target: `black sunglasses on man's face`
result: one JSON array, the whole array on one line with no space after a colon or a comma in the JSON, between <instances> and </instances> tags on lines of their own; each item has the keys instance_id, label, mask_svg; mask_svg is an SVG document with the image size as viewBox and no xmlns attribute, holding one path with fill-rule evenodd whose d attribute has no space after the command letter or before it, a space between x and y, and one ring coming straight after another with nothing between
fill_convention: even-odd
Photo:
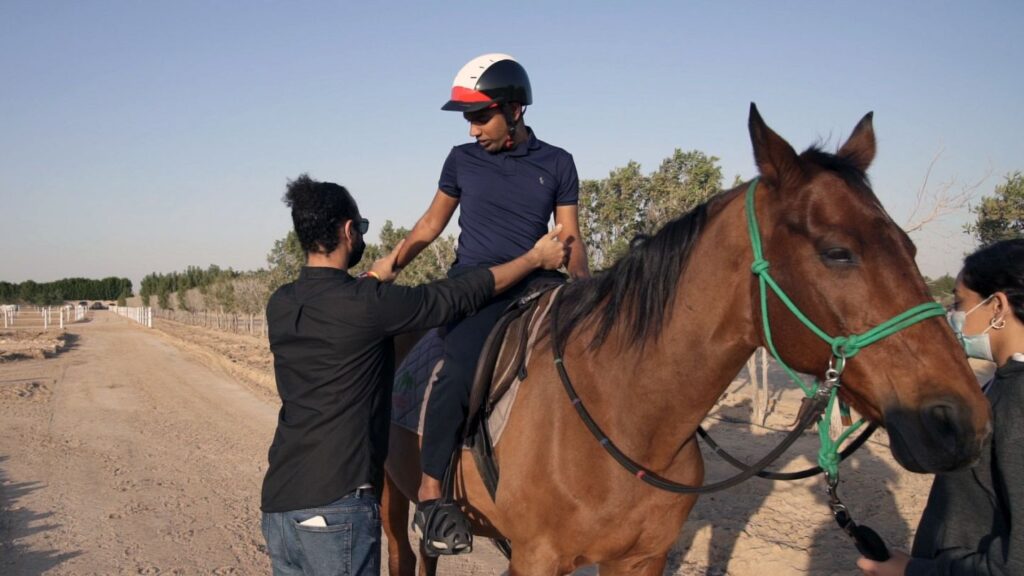
<instances>
[{"instance_id":1,"label":"black sunglasses on man's face","mask_svg":"<svg viewBox=\"0 0 1024 576\"><path fill-rule=\"evenodd\" d=\"M356 228L360 234L364 235L367 233L369 226L369 220L365 218L361 218L357 221L352 221L356 224Z\"/></svg>"}]
</instances>

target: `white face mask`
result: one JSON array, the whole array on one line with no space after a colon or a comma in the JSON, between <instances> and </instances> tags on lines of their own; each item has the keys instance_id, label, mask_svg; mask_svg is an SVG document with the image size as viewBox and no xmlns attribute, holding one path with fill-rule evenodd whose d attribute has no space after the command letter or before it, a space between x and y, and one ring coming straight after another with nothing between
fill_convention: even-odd
<instances>
[{"instance_id":1,"label":"white face mask","mask_svg":"<svg viewBox=\"0 0 1024 576\"><path fill-rule=\"evenodd\" d=\"M994 319L981 334L967 335L962 332L967 316L985 304L995 296L993 294L968 311L951 311L947 313L947 319L958 339L961 343L968 357L990 361L994 361L988 332L998 324Z\"/></svg>"}]
</instances>

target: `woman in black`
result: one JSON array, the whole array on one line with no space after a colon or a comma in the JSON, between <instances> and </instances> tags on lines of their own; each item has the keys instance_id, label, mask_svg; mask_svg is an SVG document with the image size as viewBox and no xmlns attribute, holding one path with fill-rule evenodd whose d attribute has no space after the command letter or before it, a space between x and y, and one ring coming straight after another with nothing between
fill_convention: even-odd
<instances>
[{"instance_id":1,"label":"woman in black","mask_svg":"<svg viewBox=\"0 0 1024 576\"><path fill-rule=\"evenodd\" d=\"M1024 238L1000 242L982 249L967 257L956 282L954 306L949 313L950 323L969 357L992 361L997 365L996 377L984 386L992 407L993 434L981 459L974 467L937 475L917 531L911 555L895 550L891 559L881 564L862 557L857 564L866 575L1024 575L1024 400Z\"/></svg>"}]
</instances>

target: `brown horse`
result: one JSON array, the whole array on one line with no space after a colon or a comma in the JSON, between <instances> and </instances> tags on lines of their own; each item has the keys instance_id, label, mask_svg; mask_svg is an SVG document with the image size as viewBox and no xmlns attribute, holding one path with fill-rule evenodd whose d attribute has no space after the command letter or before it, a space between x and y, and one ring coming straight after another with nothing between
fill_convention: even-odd
<instances>
[{"instance_id":1,"label":"brown horse","mask_svg":"<svg viewBox=\"0 0 1024 576\"><path fill-rule=\"evenodd\" d=\"M593 279L572 284L563 289L558 319L566 369L594 419L624 453L658 475L693 486L703 483L704 466L694 431L755 349L764 344L757 280L751 271L752 250L744 213L744 186L723 192L634 246L613 268ZM643 483L615 462L588 431L570 402L555 370L549 337L538 342L496 454L501 475L495 501L488 496L472 458L462 458L457 476L458 496L483 535L503 534L512 544L511 575L563 575L582 565L599 564L601 575L662 575L669 551L697 497L664 492ZM914 261L915 246L882 208L864 175L877 150L869 113L834 155L813 147L800 154L768 127L752 105L748 124L760 177L754 193L765 257L772 265L771 274L804 314L831 336L860 333L931 298ZM906 468L920 472L948 471L974 462L990 429L989 408L945 319L932 317L863 349L844 369L840 397L869 419L888 428L893 456ZM415 495L419 469L416 436L393 426L384 505L392 574L412 574L415 559L407 539L408 495ZM778 353L793 369L822 378L833 352L792 315L775 296L769 296L768 312Z\"/></svg>"}]
</instances>

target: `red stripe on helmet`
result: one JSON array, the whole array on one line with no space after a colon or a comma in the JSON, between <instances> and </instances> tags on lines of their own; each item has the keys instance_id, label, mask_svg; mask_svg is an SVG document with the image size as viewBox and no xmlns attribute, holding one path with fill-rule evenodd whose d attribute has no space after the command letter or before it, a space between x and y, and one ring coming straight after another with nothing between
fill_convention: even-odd
<instances>
[{"instance_id":1,"label":"red stripe on helmet","mask_svg":"<svg viewBox=\"0 0 1024 576\"><path fill-rule=\"evenodd\" d=\"M458 102L490 102L492 99L482 92L475 90L459 86L453 86L451 93L451 100Z\"/></svg>"}]
</instances>

